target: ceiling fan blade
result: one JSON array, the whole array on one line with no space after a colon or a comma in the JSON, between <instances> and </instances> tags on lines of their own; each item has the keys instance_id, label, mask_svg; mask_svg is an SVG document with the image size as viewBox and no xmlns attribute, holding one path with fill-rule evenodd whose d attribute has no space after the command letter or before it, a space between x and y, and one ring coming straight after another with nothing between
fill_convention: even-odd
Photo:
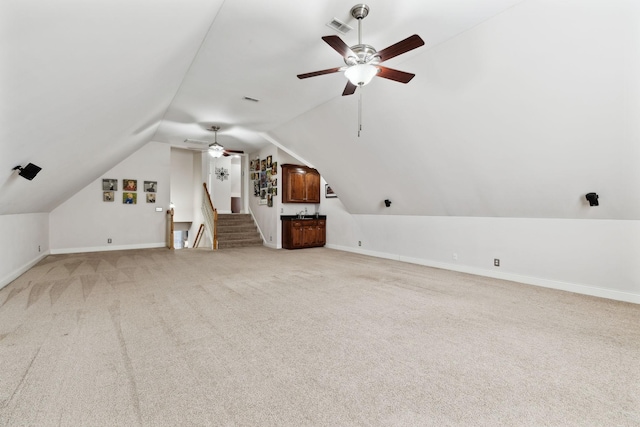
<instances>
[{"instance_id":1,"label":"ceiling fan blade","mask_svg":"<svg viewBox=\"0 0 640 427\"><path fill-rule=\"evenodd\" d=\"M240 150L236 150L224 149L225 153L236 154L244 154L244 151Z\"/></svg>"},{"instance_id":2,"label":"ceiling fan blade","mask_svg":"<svg viewBox=\"0 0 640 427\"><path fill-rule=\"evenodd\" d=\"M423 40L416 34L415 34L378 52L378 54L380 57L380 62L382 62L409 51L419 47L425 44Z\"/></svg>"},{"instance_id":3,"label":"ceiling fan blade","mask_svg":"<svg viewBox=\"0 0 640 427\"><path fill-rule=\"evenodd\" d=\"M357 88L357 86L355 85L349 81L348 81L342 94L342 96L354 94Z\"/></svg>"},{"instance_id":4,"label":"ceiling fan blade","mask_svg":"<svg viewBox=\"0 0 640 427\"><path fill-rule=\"evenodd\" d=\"M297 75L298 79L303 79L311 77L319 76L321 75L333 73L341 71L342 67L335 67L337 68L332 68L313 72L302 74Z\"/></svg>"},{"instance_id":5,"label":"ceiling fan blade","mask_svg":"<svg viewBox=\"0 0 640 427\"><path fill-rule=\"evenodd\" d=\"M407 83L416 75L414 74L401 71L393 69L378 65L379 71L377 76L403 83Z\"/></svg>"},{"instance_id":6,"label":"ceiling fan blade","mask_svg":"<svg viewBox=\"0 0 640 427\"><path fill-rule=\"evenodd\" d=\"M345 42L339 37L335 35L328 36L323 36L322 39L341 55L345 58L347 58L350 56L358 58L357 56Z\"/></svg>"}]
</instances>

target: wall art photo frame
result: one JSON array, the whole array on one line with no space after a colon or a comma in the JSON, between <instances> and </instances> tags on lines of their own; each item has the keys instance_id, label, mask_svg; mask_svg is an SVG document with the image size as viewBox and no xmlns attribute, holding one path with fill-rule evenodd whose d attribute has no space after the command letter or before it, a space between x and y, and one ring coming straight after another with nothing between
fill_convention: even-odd
<instances>
[{"instance_id":1,"label":"wall art photo frame","mask_svg":"<svg viewBox=\"0 0 640 427\"><path fill-rule=\"evenodd\" d=\"M118 180L116 179L103 179L102 182L102 190L105 191L117 191L118 189Z\"/></svg>"},{"instance_id":2,"label":"wall art photo frame","mask_svg":"<svg viewBox=\"0 0 640 427\"><path fill-rule=\"evenodd\" d=\"M337 198L338 196L328 184L325 184L325 198Z\"/></svg>"},{"instance_id":3,"label":"wall art photo frame","mask_svg":"<svg viewBox=\"0 0 640 427\"><path fill-rule=\"evenodd\" d=\"M145 192L149 192L153 193L157 192L157 181L144 181L144 186L143 184L144 190Z\"/></svg>"},{"instance_id":4,"label":"wall art photo frame","mask_svg":"<svg viewBox=\"0 0 640 427\"><path fill-rule=\"evenodd\" d=\"M133 191L137 191L137 180L131 179L123 179L123 191L127 191L131 192Z\"/></svg>"},{"instance_id":5,"label":"wall art photo frame","mask_svg":"<svg viewBox=\"0 0 640 427\"><path fill-rule=\"evenodd\" d=\"M123 192L123 204L137 204L137 193L133 192Z\"/></svg>"},{"instance_id":6,"label":"wall art photo frame","mask_svg":"<svg viewBox=\"0 0 640 427\"><path fill-rule=\"evenodd\" d=\"M114 191L104 191L103 194L103 201L106 202L113 202L115 198Z\"/></svg>"},{"instance_id":7,"label":"wall art photo frame","mask_svg":"<svg viewBox=\"0 0 640 427\"><path fill-rule=\"evenodd\" d=\"M146 196L146 202L149 203L156 203L156 193L147 193Z\"/></svg>"}]
</instances>

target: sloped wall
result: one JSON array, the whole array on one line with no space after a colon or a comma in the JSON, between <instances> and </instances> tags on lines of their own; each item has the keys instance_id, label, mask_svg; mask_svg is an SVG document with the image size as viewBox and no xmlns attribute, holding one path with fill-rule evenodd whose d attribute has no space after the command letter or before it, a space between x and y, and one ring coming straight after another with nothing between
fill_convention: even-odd
<instances>
[{"instance_id":1,"label":"sloped wall","mask_svg":"<svg viewBox=\"0 0 640 427\"><path fill-rule=\"evenodd\" d=\"M337 97L268 132L283 146L313 163L341 196L350 213L391 215L380 203L389 196L395 200L393 215L608 219L640 220L640 191L640 168L636 167L640 156L640 130L636 119L640 114L640 40L638 36L639 1L561 1L524 1L480 25L397 65L398 69L418 73L408 85L377 78L358 92L362 94L363 131L357 136L358 97ZM599 192L601 204L597 209L590 208L583 195L590 192Z\"/></svg>"}]
</instances>

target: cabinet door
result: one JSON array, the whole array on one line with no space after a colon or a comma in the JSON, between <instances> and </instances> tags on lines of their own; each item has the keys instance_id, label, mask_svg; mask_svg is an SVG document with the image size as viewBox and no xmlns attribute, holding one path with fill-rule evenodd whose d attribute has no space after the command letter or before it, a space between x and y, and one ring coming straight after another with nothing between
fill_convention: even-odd
<instances>
[{"instance_id":1,"label":"cabinet door","mask_svg":"<svg viewBox=\"0 0 640 427\"><path fill-rule=\"evenodd\" d=\"M308 221L304 228L304 240L305 246L310 247L317 246L317 237L318 239L316 221Z\"/></svg>"},{"instance_id":2,"label":"cabinet door","mask_svg":"<svg viewBox=\"0 0 640 427\"><path fill-rule=\"evenodd\" d=\"M282 167L282 203L320 203L320 175L317 170L304 166L298 165L284 164Z\"/></svg>"},{"instance_id":3,"label":"cabinet door","mask_svg":"<svg viewBox=\"0 0 640 427\"><path fill-rule=\"evenodd\" d=\"M287 198L289 202L304 202L306 198L306 172L302 170L294 170L289 171L288 175L285 179L288 181Z\"/></svg>"},{"instance_id":4,"label":"cabinet door","mask_svg":"<svg viewBox=\"0 0 640 427\"><path fill-rule=\"evenodd\" d=\"M320 203L320 177L319 173L315 172L307 172L305 179L306 187L306 201L310 203Z\"/></svg>"},{"instance_id":5,"label":"cabinet door","mask_svg":"<svg viewBox=\"0 0 640 427\"><path fill-rule=\"evenodd\" d=\"M317 229L317 233L318 245L323 247L326 243L326 224L324 220L319 220L318 222Z\"/></svg>"},{"instance_id":6,"label":"cabinet door","mask_svg":"<svg viewBox=\"0 0 640 427\"><path fill-rule=\"evenodd\" d=\"M300 248L305 246L304 237L304 229L302 225L302 222L298 221L292 221L291 228L291 246L294 248Z\"/></svg>"}]
</instances>

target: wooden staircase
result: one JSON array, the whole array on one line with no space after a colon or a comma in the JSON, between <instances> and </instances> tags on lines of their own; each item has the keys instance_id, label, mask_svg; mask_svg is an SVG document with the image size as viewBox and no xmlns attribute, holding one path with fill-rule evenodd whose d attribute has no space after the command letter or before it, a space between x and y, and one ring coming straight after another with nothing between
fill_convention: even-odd
<instances>
[{"instance_id":1,"label":"wooden staircase","mask_svg":"<svg viewBox=\"0 0 640 427\"><path fill-rule=\"evenodd\" d=\"M239 247L262 245L263 241L250 214L218 214L217 221L217 227L218 249L232 248Z\"/></svg>"}]
</instances>

